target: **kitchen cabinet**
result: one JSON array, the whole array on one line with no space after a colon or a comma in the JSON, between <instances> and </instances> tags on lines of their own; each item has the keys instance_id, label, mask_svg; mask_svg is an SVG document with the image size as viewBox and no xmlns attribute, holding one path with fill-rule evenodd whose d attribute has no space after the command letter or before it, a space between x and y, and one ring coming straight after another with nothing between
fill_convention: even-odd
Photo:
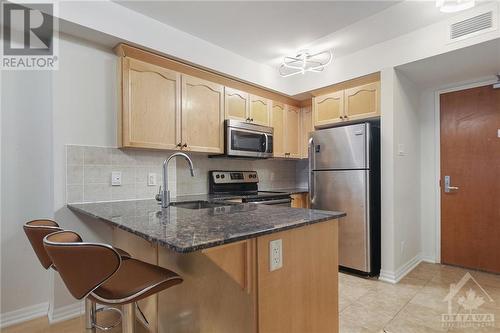
<instances>
[{"instance_id":1,"label":"kitchen cabinet","mask_svg":"<svg viewBox=\"0 0 500 333\"><path fill-rule=\"evenodd\" d=\"M277 102L273 102L272 106L271 119L271 125L274 129L273 136L273 153L274 157L285 157L285 105L281 103Z\"/></svg>"},{"instance_id":2,"label":"kitchen cabinet","mask_svg":"<svg viewBox=\"0 0 500 333\"><path fill-rule=\"evenodd\" d=\"M119 115L119 141L122 147L134 147L162 149L177 149L180 145L181 140L180 133L180 102L181 98L180 85L180 73L131 58L123 57L121 61L122 73L121 81L122 95L122 109Z\"/></svg>"},{"instance_id":3,"label":"kitchen cabinet","mask_svg":"<svg viewBox=\"0 0 500 333\"><path fill-rule=\"evenodd\" d=\"M250 95L250 109L249 114L250 122L260 125L269 126L270 122L270 113L271 103L268 99L258 96L254 95Z\"/></svg>"},{"instance_id":4,"label":"kitchen cabinet","mask_svg":"<svg viewBox=\"0 0 500 333\"><path fill-rule=\"evenodd\" d=\"M291 197L292 201L291 206L293 208L309 208L309 194L307 193L298 193L296 194L292 194Z\"/></svg>"},{"instance_id":5,"label":"kitchen cabinet","mask_svg":"<svg viewBox=\"0 0 500 333\"><path fill-rule=\"evenodd\" d=\"M216 153L223 153L224 149L223 123L224 119L224 87L218 84L186 75L182 75L182 105L181 114L182 124L181 128L182 148L186 150L192 151Z\"/></svg>"},{"instance_id":6,"label":"kitchen cabinet","mask_svg":"<svg viewBox=\"0 0 500 333\"><path fill-rule=\"evenodd\" d=\"M316 126L326 125L338 122L342 120L344 109L344 91L339 91L331 93L321 96L313 97L313 102L314 124Z\"/></svg>"},{"instance_id":7,"label":"kitchen cabinet","mask_svg":"<svg viewBox=\"0 0 500 333\"><path fill-rule=\"evenodd\" d=\"M285 139L284 143L285 153L285 157L294 158L300 158L300 110L299 108L287 105L286 109L285 118Z\"/></svg>"},{"instance_id":8,"label":"kitchen cabinet","mask_svg":"<svg viewBox=\"0 0 500 333\"><path fill-rule=\"evenodd\" d=\"M313 97L313 110L314 126L320 126L329 125L345 121L360 120L380 116L380 82L373 82L320 96Z\"/></svg>"},{"instance_id":9,"label":"kitchen cabinet","mask_svg":"<svg viewBox=\"0 0 500 333\"><path fill-rule=\"evenodd\" d=\"M306 107L301 110L301 130L300 134L301 154L301 158L308 159L308 153L309 135L314 129L312 123L312 107Z\"/></svg>"},{"instance_id":10,"label":"kitchen cabinet","mask_svg":"<svg viewBox=\"0 0 500 333\"><path fill-rule=\"evenodd\" d=\"M344 109L344 120L355 120L378 116L380 115L380 82L375 82L345 90L344 97L345 108Z\"/></svg>"},{"instance_id":11,"label":"kitchen cabinet","mask_svg":"<svg viewBox=\"0 0 500 333\"><path fill-rule=\"evenodd\" d=\"M225 89L225 119L233 119L243 121L248 121L249 117L249 94L245 92L227 87Z\"/></svg>"}]
</instances>

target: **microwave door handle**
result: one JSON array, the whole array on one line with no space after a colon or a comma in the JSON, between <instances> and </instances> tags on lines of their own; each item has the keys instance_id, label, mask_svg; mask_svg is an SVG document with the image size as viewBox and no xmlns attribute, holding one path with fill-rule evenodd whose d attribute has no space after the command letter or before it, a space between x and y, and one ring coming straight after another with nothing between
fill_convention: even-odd
<instances>
[{"instance_id":1,"label":"microwave door handle","mask_svg":"<svg viewBox=\"0 0 500 333\"><path fill-rule=\"evenodd\" d=\"M269 141L268 134L264 134L265 138L265 153L267 153L269 149Z\"/></svg>"},{"instance_id":2,"label":"microwave door handle","mask_svg":"<svg viewBox=\"0 0 500 333\"><path fill-rule=\"evenodd\" d=\"M314 142L312 136L309 140L308 148L309 158L309 166L308 170L309 174L309 198L311 206L314 202L315 197L314 196L314 181L315 183L313 171L314 167Z\"/></svg>"}]
</instances>

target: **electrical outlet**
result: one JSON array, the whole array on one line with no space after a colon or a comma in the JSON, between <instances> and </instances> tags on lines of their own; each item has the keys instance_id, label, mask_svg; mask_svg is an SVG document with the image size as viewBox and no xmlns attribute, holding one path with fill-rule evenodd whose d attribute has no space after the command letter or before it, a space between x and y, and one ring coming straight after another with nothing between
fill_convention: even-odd
<instances>
[{"instance_id":1,"label":"electrical outlet","mask_svg":"<svg viewBox=\"0 0 500 333\"><path fill-rule=\"evenodd\" d=\"M114 186L121 186L121 181L122 175L121 171L113 171L111 175L111 185Z\"/></svg>"},{"instance_id":2,"label":"electrical outlet","mask_svg":"<svg viewBox=\"0 0 500 333\"><path fill-rule=\"evenodd\" d=\"M157 184L156 177L156 173L148 173L148 186L156 186Z\"/></svg>"},{"instance_id":3,"label":"electrical outlet","mask_svg":"<svg viewBox=\"0 0 500 333\"><path fill-rule=\"evenodd\" d=\"M269 256L270 262L270 271L273 271L279 269L283 267L282 246L282 239L277 239L279 240L274 240L269 243L270 257Z\"/></svg>"}]
</instances>

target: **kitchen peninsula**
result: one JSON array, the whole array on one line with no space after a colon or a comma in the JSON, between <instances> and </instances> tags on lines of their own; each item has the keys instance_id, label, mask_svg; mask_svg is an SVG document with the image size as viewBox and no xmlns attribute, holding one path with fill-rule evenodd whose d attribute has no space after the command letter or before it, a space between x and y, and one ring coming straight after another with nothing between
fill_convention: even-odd
<instances>
[{"instance_id":1,"label":"kitchen peninsula","mask_svg":"<svg viewBox=\"0 0 500 333\"><path fill-rule=\"evenodd\" d=\"M149 324L148 332L216 332L220 333L249 332L338 332L338 258L337 219L343 217L344 213L251 204L230 204L208 195L173 198L171 207L162 210L155 200L145 200L74 204L68 205L73 211L93 217L113 227L113 244L129 252L136 258L171 269L184 277L184 283L159 294L145 299L139 304ZM281 240L281 257L279 264L271 263L270 241Z\"/></svg>"}]
</instances>

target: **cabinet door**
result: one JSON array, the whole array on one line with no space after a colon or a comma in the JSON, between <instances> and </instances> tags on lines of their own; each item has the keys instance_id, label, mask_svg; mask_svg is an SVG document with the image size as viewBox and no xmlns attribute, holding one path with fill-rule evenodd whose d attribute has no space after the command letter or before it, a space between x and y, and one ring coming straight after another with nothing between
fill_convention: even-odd
<instances>
[{"instance_id":1,"label":"cabinet door","mask_svg":"<svg viewBox=\"0 0 500 333\"><path fill-rule=\"evenodd\" d=\"M249 110L249 94L232 88L225 87L225 119L234 119L243 121L247 121Z\"/></svg>"},{"instance_id":2,"label":"cabinet door","mask_svg":"<svg viewBox=\"0 0 500 333\"><path fill-rule=\"evenodd\" d=\"M180 74L176 72L157 66L129 58L123 57L122 62L122 112L119 124L119 131L121 128L121 146L126 147L154 148L159 149L177 149L180 142Z\"/></svg>"},{"instance_id":3,"label":"cabinet door","mask_svg":"<svg viewBox=\"0 0 500 333\"><path fill-rule=\"evenodd\" d=\"M182 137L183 149L193 151L215 153L223 153L223 148L224 92L223 86L218 84L185 75L182 75L182 86L183 102L181 115L182 121Z\"/></svg>"},{"instance_id":4,"label":"cabinet door","mask_svg":"<svg viewBox=\"0 0 500 333\"><path fill-rule=\"evenodd\" d=\"M252 119L251 122L260 125L269 126L270 120L270 100L254 95L250 95L250 110L249 117Z\"/></svg>"},{"instance_id":5,"label":"cabinet door","mask_svg":"<svg viewBox=\"0 0 500 333\"><path fill-rule=\"evenodd\" d=\"M380 115L380 81L356 87L345 90L345 112L346 120L354 120L378 116Z\"/></svg>"},{"instance_id":6,"label":"cabinet door","mask_svg":"<svg viewBox=\"0 0 500 333\"><path fill-rule=\"evenodd\" d=\"M313 104L314 126L326 125L342 121L344 106L344 91L338 91L326 95L314 97Z\"/></svg>"},{"instance_id":7,"label":"cabinet door","mask_svg":"<svg viewBox=\"0 0 500 333\"><path fill-rule=\"evenodd\" d=\"M300 109L296 107L287 106L286 110L285 121L285 157L296 158L300 158Z\"/></svg>"},{"instance_id":8,"label":"cabinet door","mask_svg":"<svg viewBox=\"0 0 500 333\"><path fill-rule=\"evenodd\" d=\"M312 107L306 107L301 110L301 133L300 137L301 149L301 158L308 158L308 154L309 134L313 131L312 118Z\"/></svg>"},{"instance_id":9,"label":"cabinet door","mask_svg":"<svg viewBox=\"0 0 500 333\"><path fill-rule=\"evenodd\" d=\"M285 157L285 149L284 145L285 139L285 106L281 103L273 102L272 106L271 117L271 125L274 129L273 136L273 153L274 157Z\"/></svg>"}]
</instances>

